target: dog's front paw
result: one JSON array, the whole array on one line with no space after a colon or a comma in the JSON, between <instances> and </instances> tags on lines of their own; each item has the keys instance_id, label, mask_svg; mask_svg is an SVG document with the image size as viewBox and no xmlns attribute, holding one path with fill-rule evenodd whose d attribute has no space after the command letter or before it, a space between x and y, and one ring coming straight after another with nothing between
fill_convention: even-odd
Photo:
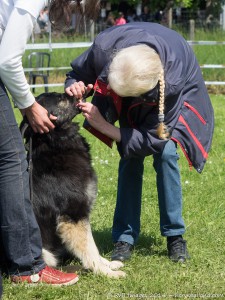
<instances>
[{"instance_id":1,"label":"dog's front paw","mask_svg":"<svg viewBox=\"0 0 225 300\"><path fill-rule=\"evenodd\" d=\"M124 266L124 264L120 261L115 261L117 260L109 262L109 266L111 270L117 270Z\"/></svg>"},{"instance_id":2,"label":"dog's front paw","mask_svg":"<svg viewBox=\"0 0 225 300\"><path fill-rule=\"evenodd\" d=\"M124 264L120 261L110 261L103 257L101 257L101 260L104 265L108 267L112 270L117 270L124 266Z\"/></svg>"},{"instance_id":3,"label":"dog's front paw","mask_svg":"<svg viewBox=\"0 0 225 300\"><path fill-rule=\"evenodd\" d=\"M125 277L126 275L127 274L123 271L119 270L120 268L124 266L124 264L120 261L110 261L105 258L101 257L101 260L102 264L100 268L99 266L99 271L107 276L112 278L116 278Z\"/></svg>"}]
</instances>

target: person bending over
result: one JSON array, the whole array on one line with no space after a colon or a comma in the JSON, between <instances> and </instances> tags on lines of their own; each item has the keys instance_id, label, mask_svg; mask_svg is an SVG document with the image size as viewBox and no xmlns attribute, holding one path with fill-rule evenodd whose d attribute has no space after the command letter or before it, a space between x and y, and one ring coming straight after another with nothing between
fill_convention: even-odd
<instances>
[{"instance_id":1,"label":"person bending over","mask_svg":"<svg viewBox=\"0 0 225 300\"><path fill-rule=\"evenodd\" d=\"M189 163L201 174L211 146L214 124L214 113L206 87L196 58L191 48L180 34L159 24L146 22L135 22L107 29L99 34L90 48L71 63L72 69L67 75L65 83L65 91L70 95L80 98L84 92L89 92L94 87L95 92L91 103L80 101L79 106L85 118L84 127L111 147L114 140L121 158L119 164L117 197L112 230L112 236L115 246L112 256L112 260L125 260L130 258L134 244L136 243L140 233L141 202L144 162L146 156L152 155L157 184L161 235L167 238L168 257L175 262L185 262L189 257L186 241L182 238L185 232L185 226L182 214L182 190L178 163L177 144L181 147ZM113 124L119 119L119 128Z\"/></svg>"}]
</instances>

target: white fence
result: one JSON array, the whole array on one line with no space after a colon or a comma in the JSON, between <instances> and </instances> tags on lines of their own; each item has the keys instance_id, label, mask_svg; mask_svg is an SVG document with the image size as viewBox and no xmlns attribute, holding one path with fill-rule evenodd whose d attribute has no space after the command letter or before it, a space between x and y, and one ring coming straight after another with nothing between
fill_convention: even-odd
<instances>
[{"instance_id":1,"label":"white fence","mask_svg":"<svg viewBox=\"0 0 225 300\"><path fill-rule=\"evenodd\" d=\"M26 50L33 50L38 49L36 50L45 49L51 50L54 49L60 49L77 48L87 48L91 46L92 44L92 42L78 42L74 43L45 43L35 44L37 43L31 44L27 44L26 46Z\"/></svg>"},{"instance_id":2,"label":"white fence","mask_svg":"<svg viewBox=\"0 0 225 300\"><path fill-rule=\"evenodd\" d=\"M51 51L53 49L58 49L79 48L87 48L91 46L93 42L78 42L74 43L53 43L27 44L26 49L27 50L42 50L46 49ZM59 70L69 70L72 68L69 66L63 66L61 67L37 68L24 68L24 72L48 70L50 71ZM225 45L225 41L187 41L191 46L198 45ZM30 85L31 89L33 87L54 87L64 86L64 83L52 83L48 84L40 84ZM201 68L225 68L225 64L203 64L205 65L200 65ZM205 81L206 86L207 85L225 85L225 82L221 81Z\"/></svg>"}]
</instances>

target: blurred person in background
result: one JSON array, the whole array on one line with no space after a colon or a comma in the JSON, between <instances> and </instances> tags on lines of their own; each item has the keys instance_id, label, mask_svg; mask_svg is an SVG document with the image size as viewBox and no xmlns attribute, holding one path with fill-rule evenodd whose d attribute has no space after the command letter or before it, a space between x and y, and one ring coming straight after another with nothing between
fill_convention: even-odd
<instances>
[{"instance_id":1,"label":"blurred person in background","mask_svg":"<svg viewBox=\"0 0 225 300\"><path fill-rule=\"evenodd\" d=\"M115 17L113 13L114 12L109 12L107 17L106 22L107 27L110 27L115 25Z\"/></svg>"},{"instance_id":2,"label":"blurred person in background","mask_svg":"<svg viewBox=\"0 0 225 300\"><path fill-rule=\"evenodd\" d=\"M48 12L49 14L48 7L46 7L42 10L41 11L37 20L37 22L39 26L42 31L47 30L47 28L49 23L49 19Z\"/></svg>"},{"instance_id":3,"label":"blurred person in background","mask_svg":"<svg viewBox=\"0 0 225 300\"><path fill-rule=\"evenodd\" d=\"M123 25L127 23L125 17L124 19L124 14L121 12L119 12L118 17L115 22L115 25Z\"/></svg>"},{"instance_id":4,"label":"blurred person in background","mask_svg":"<svg viewBox=\"0 0 225 300\"><path fill-rule=\"evenodd\" d=\"M149 22L153 21L152 16L150 12L150 10L148 6L144 6L142 14L140 16L140 21L145 22Z\"/></svg>"},{"instance_id":5,"label":"blurred person in background","mask_svg":"<svg viewBox=\"0 0 225 300\"><path fill-rule=\"evenodd\" d=\"M127 15L126 19L128 23L137 21L137 17L133 9L128 9L127 14Z\"/></svg>"}]
</instances>

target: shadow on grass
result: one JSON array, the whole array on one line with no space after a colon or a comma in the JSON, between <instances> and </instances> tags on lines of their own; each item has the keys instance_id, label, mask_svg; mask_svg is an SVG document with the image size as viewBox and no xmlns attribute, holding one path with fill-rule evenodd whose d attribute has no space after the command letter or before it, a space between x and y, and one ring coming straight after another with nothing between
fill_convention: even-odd
<instances>
[{"instance_id":1,"label":"shadow on grass","mask_svg":"<svg viewBox=\"0 0 225 300\"><path fill-rule=\"evenodd\" d=\"M141 234L135 246L134 251L135 255L140 257L159 256L157 257L167 256L167 252L166 249L161 250L164 245L163 239L155 236L150 236ZM106 228L100 231L98 230L93 230L93 236L96 244L101 255L105 257L110 260L111 253L113 249L113 245L111 237L111 228ZM79 261L74 258L73 259L62 262L61 267L63 271L70 272L76 272L79 274L86 274L91 271L84 269Z\"/></svg>"},{"instance_id":2,"label":"shadow on grass","mask_svg":"<svg viewBox=\"0 0 225 300\"><path fill-rule=\"evenodd\" d=\"M153 235L149 236L148 235L140 234L140 236L135 246L134 250L138 255L143 256L151 256L155 255L160 256L167 256L167 250L165 249L161 249L164 245L163 239L157 237ZM105 228L105 229L101 231L97 230L93 230L93 236L100 253L104 255L110 256L111 253L113 249L113 244L111 234L111 229L109 228Z\"/></svg>"}]
</instances>

